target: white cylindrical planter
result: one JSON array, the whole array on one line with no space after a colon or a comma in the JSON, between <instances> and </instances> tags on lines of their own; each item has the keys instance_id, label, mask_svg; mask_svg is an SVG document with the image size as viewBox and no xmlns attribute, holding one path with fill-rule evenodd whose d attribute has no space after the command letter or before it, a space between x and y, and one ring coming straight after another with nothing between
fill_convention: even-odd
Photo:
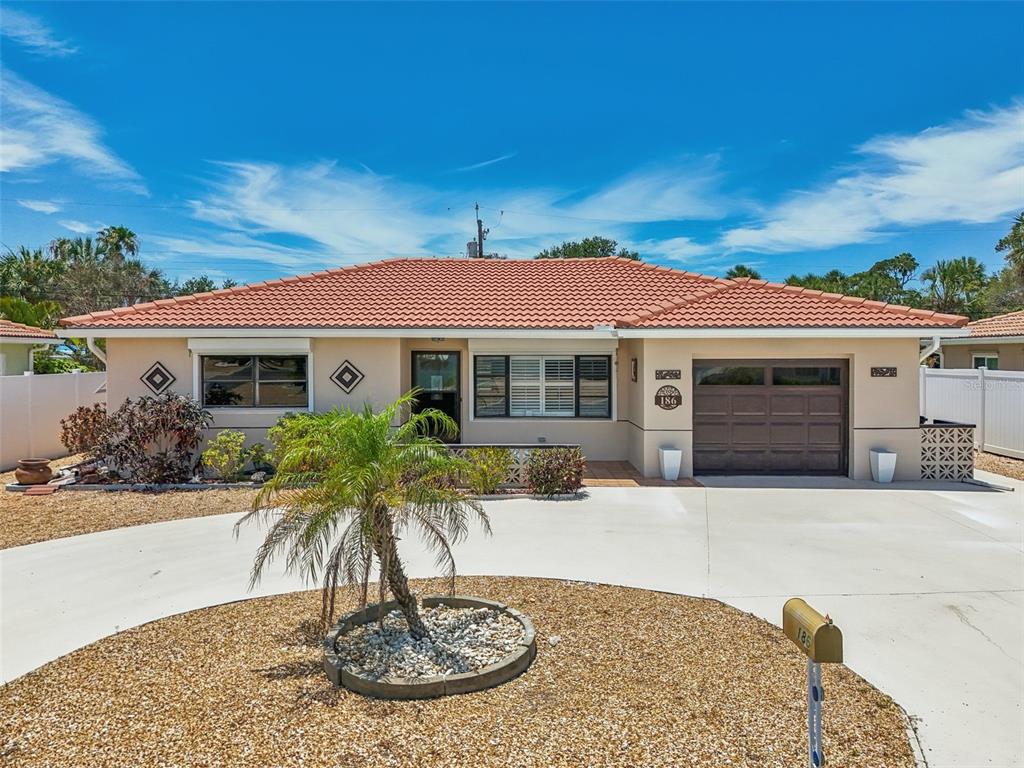
<instances>
[{"instance_id":1,"label":"white cylindrical planter","mask_svg":"<svg viewBox=\"0 0 1024 768\"><path fill-rule=\"evenodd\" d=\"M881 483L889 483L893 480L897 459L897 452L883 449L870 449L870 467L872 479L876 482Z\"/></svg>"},{"instance_id":2,"label":"white cylindrical planter","mask_svg":"<svg viewBox=\"0 0 1024 768\"><path fill-rule=\"evenodd\" d=\"M659 461L662 478L667 481L674 481L678 479L680 471L682 458L682 450L669 447L659 448Z\"/></svg>"}]
</instances>

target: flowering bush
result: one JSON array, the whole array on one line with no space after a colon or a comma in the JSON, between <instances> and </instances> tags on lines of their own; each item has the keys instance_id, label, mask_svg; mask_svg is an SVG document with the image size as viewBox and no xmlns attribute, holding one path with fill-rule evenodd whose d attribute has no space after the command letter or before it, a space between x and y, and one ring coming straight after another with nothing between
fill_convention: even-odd
<instances>
[{"instance_id":1,"label":"flowering bush","mask_svg":"<svg viewBox=\"0 0 1024 768\"><path fill-rule=\"evenodd\" d=\"M246 462L246 454L244 448L245 434L237 430L223 430L214 438L208 442L207 447L201 455L201 462L203 466L212 469L222 480L232 480L240 473Z\"/></svg>"},{"instance_id":2,"label":"flowering bush","mask_svg":"<svg viewBox=\"0 0 1024 768\"><path fill-rule=\"evenodd\" d=\"M527 463L527 480L529 488L533 493L549 496L558 494L575 493L581 488L586 462L579 448L556 447L531 451Z\"/></svg>"}]
</instances>

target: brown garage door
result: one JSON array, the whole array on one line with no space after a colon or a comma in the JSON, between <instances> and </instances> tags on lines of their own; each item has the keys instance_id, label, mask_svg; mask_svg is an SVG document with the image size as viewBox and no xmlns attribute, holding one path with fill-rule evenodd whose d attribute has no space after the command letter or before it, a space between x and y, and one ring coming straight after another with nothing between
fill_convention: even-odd
<instances>
[{"instance_id":1,"label":"brown garage door","mask_svg":"<svg viewBox=\"0 0 1024 768\"><path fill-rule=\"evenodd\" d=\"M694 472L698 474L814 474L841 475L847 473L847 438L848 368L845 360L709 360L694 362L693 427Z\"/></svg>"}]
</instances>

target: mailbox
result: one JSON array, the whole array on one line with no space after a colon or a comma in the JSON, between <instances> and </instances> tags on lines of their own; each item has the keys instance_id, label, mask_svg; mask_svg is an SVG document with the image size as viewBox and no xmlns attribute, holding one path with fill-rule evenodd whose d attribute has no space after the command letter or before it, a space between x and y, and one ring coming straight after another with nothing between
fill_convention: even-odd
<instances>
[{"instance_id":1,"label":"mailbox","mask_svg":"<svg viewBox=\"0 0 1024 768\"><path fill-rule=\"evenodd\" d=\"M787 637L803 650L810 660L816 663L841 663L843 659L842 634L839 628L833 624L831 618L822 615L800 598L791 598L785 603L783 611L783 630Z\"/></svg>"}]
</instances>

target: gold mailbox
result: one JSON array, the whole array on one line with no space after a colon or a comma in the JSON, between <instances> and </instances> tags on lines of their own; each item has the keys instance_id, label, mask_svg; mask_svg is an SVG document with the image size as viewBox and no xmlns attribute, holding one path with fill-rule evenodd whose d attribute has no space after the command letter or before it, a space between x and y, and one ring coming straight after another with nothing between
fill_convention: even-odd
<instances>
[{"instance_id":1,"label":"gold mailbox","mask_svg":"<svg viewBox=\"0 0 1024 768\"><path fill-rule=\"evenodd\" d=\"M783 611L783 629L786 636L802 649L811 660L817 663L841 663L843 659L842 633L829 617L822 615L800 598L791 598L785 603Z\"/></svg>"}]
</instances>

